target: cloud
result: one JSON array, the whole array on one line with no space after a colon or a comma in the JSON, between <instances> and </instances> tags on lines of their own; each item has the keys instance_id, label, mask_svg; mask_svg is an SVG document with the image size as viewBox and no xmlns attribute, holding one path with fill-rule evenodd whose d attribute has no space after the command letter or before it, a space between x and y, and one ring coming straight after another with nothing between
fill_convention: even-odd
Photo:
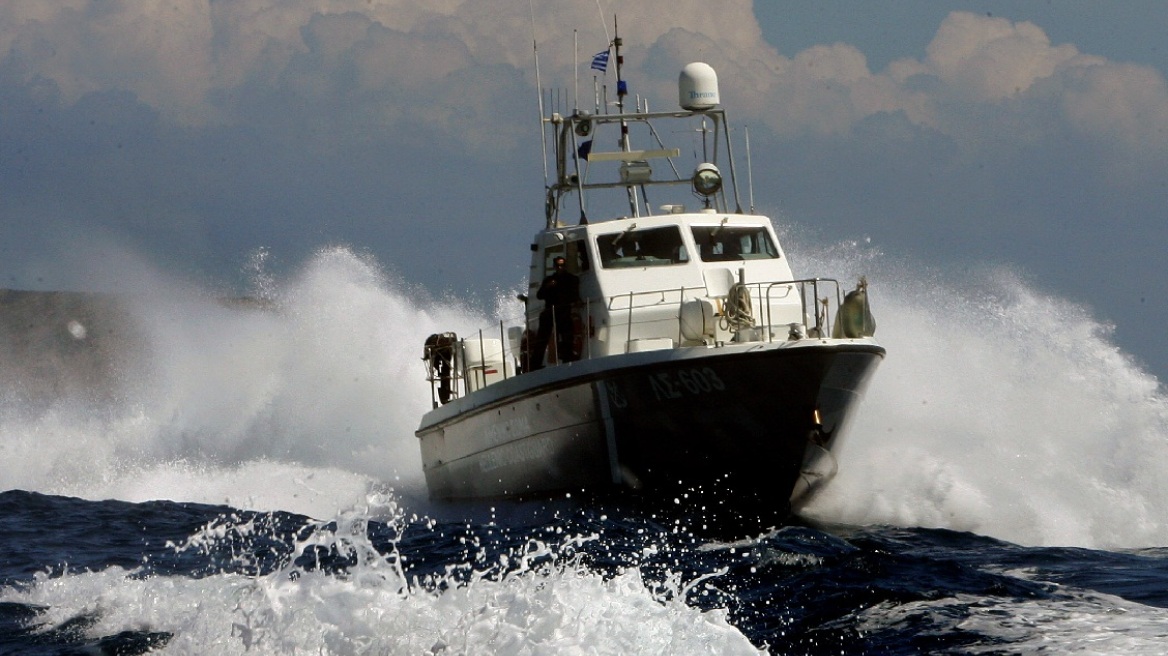
<instances>
[{"instance_id":1,"label":"cloud","mask_svg":"<svg viewBox=\"0 0 1168 656\"><path fill-rule=\"evenodd\" d=\"M1124 252L1104 225L1145 229L1160 208L1159 176L1168 162L1168 86L1159 70L1082 53L1074 44L1054 44L1038 25L957 11L942 21L922 57L900 59L875 72L862 50L849 43L823 43L786 57L765 41L748 0L720 2L716 13L697 0L542 0L494 2L471 0L58 0L9 0L0 9L0 242L43 248L6 247L4 278L14 285L28 276L51 281L56 242L84 243L89 236L118 241L180 270L218 272L262 247L289 261L334 242L367 245L383 260L430 284L462 289L521 278L526 270L499 264L516 236L537 227L541 214L532 43L533 18L543 84L571 100L576 72L589 105L592 79L586 63L611 37L613 14L619 14L626 74L635 96L659 110L676 106L677 71L690 60L714 65L733 123L750 125L757 170L774 172L759 200L844 235L870 231L907 247L967 255L1057 251L1044 271L1064 276L1074 229L1090 236L1097 252ZM455 238L479 245L456 267L432 255Z\"/></svg>"},{"instance_id":2,"label":"cloud","mask_svg":"<svg viewBox=\"0 0 1168 656\"><path fill-rule=\"evenodd\" d=\"M1115 142L1121 150L1136 153L1148 149L1162 150L1168 142L1168 88L1162 75L1151 68L1130 64L1101 64L1070 70L1066 76L1066 90L1062 97L1062 110L1070 125L1077 133L1102 142Z\"/></svg>"},{"instance_id":3,"label":"cloud","mask_svg":"<svg viewBox=\"0 0 1168 656\"><path fill-rule=\"evenodd\" d=\"M1049 39L1040 28L1029 22L1014 23L1002 18L985 17L969 13L955 12L942 23L935 37L928 47L924 68L930 74L935 75L974 102L990 102L1007 98L1025 91L1038 79L1049 77L1061 66L1080 57L1077 49L1070 45L1051 46ZM1093 57L1089 63L1099 63Z\"/></svg>"},{"instance_id":4,"label":"cloud","mask_svg":"<svg viewBox=\"0 0 1168 656\"><path fill-rule=\"evenodd\" d=\"M213 38L204 3L189 2L129 1L40 3L17 0L0 9L0 47L5 53L5 64L18 66L27 77L42 77L55 83L67 102L75 102L86 94L114 89L131 91L155 107L164 109L187 121L203 114L202 97L211 85L211 45Z\"/></svg>"},{"instance_id":5,"label":"cloud","mask_svg":"<svg viewBox=\"0 0 1168 656\"><path fill-rule=\"evenodd\" d=\"M531 17L527 3L378 1L240 0L236 2L108 0L101 2L12 2L0 9L0 41L5 64L25 80L51 80L66 103L77 103L87 92L126 91L180 126L257 121L256 111L329 110L360 129L393 130L402 121L436 135L447 129L452 141L482 135L474 128L482 115L461 123L451 101L479 103L484 108L510 105L508 94L531 95ZM1053 45L1038 25L956 11L943 21L922 60L899 59L880 72L870 72L864 54L849 44L824 44L785 58L764 41L748 2L738 0L710 13L698 2L638 2L620 6L629 76L656 106L672 106L676 72L685 62L701 58L717 67L742 119L768 126L780 134L846 134L873 114L901 112L913 123L962 139L982 131L968 124L983 117L984 107L1005 108L1024 134L1050 131L1048 126L1027 124L1055 120L1074 134L1103 143L1119 141L1126 149L1163 151L1168 143L1168 93L1162 76L1153 69L1082 54L1072 44ZM573 44L581 42L585 58L606 44L614 5L559 1L539 4L534 15L545 82L564 86L576 69ZM453 80L471 86L458 97L435 91ZM1043 103L1046 111L1034 112L1027 104Z\"/></svg>"},{"instance_id":6,"label":"cloud","mask_svg":"<svg viewBox=\"0 0 1168 656\"><path fill-rule=\"evenodd\" d=\"M532 27L528 4L517 0L504 5L469 1L357 0L241 0L221 3L202 0L77 0L55 3L15 0L0 7L0 50L10 66L17 61L26 79L38 76L55 82L67 102L75 102L86 93L111 89L128 90L165 115L188 125L230 118L231 91L250 86L278 86L291 76L310 84L303 70L310 59L322 76L339 74L368 92L398 85L406 90L438 82L455 71L498 64L526 70L531 64ZM675 27L699 30L742 49L759 45L760 33L747 1L737 0L711 15L696 0L669 5L677 11L667 23L658 20L662 3L638 3L621 8L627 24L639 26L624 38L634 48ZM589 3L561 1L541 4L534 17L544 50L542 63L555 76L572 69L574 35L590 52L606 45L612 15ZM321 79L301 90L309 96L334 92L337 80Z\"/></svg>"},{"instance_id":7,"label":"cloud","mask_svg":"<svg viewBox=\"0 0 1168 656\"><path fill-rule=\"evenodd\" d=\"M718 69L724 88L732 94L740 119L766 125L780 135L823 134L847 135L868 119L879 114L902 113L912 124L945 134L971 151L1058 133L1116 147L1108 155L1119 158L1139 156L1146 162L1168 151L1168 94L1162 74L1149 66L1114 62L1079 52L1072 44L1053 45L1042 29L1033 24L955 11L940 26L923 59L900 59L879 72L870 72L864 55L852 45L838 43L811 47L788 59L762 43L732 47L706 36L677 29L660 36L651 47L659 52L651 71L660 78L657 90L662 97L669 91L662 61L682 62L697 49Z\"/></svg>"}]
</instances>

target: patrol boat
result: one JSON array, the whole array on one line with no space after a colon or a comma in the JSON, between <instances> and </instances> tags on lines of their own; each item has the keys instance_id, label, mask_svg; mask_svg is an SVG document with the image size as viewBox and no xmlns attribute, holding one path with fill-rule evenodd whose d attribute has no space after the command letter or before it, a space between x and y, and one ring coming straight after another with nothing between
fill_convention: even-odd
<instances>
[{"instance_id":1,"label":"patrol boat","mask_svg":"<svg viewBox=\"0 0 1168 656\"><path fill-rule=\"evenodd\" d=\"M768 217L742 211L727 119L720 103L717 75L707 63L691 63L679 74L679 111L652 112L640 106L625 112L626 85L620 78L620 40L615 39L618 86L614 112L540 112L554 170L546 176L546 224L531 240L530 289L519 297L526 309L514 318L467 334L437 333L426 340L423 357L434 403L417 430L429 495L438 500L545 497L577 492L630 494L711 509L726 508L783 515L821 486L837 469L830 450L838 444L885 349L877 343L864 280L847 294L836 279L795 277ZM549 328L559 336L541 341L539 323L557 320L536 294L558 257L578 282L578 300ZM676 201L651 208L649 202L677 192L694 207ZM680 138L681 146L665 146L665 137ZM682 152L697 156L688 166ZM620 199L606 205L604 194Z\"/></svg>"}]
</instances>

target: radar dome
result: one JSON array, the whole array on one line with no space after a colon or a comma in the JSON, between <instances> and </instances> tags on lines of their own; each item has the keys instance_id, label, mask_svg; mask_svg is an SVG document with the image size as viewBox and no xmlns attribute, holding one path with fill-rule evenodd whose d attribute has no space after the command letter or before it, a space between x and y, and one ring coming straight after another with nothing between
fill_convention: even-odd
<instances>
[{"instance_id":1,"label":"radar dome","mask_svg":"<svg viewBox=\"0 0 1168 656\"><path fill-rule=\"evenodd\" d=\"M697 111L712 109L720 103L716 72L711 66L702 62L694 62L685 66L679 75L679 104L684 110Z\"/></svg>"}]
</instances>

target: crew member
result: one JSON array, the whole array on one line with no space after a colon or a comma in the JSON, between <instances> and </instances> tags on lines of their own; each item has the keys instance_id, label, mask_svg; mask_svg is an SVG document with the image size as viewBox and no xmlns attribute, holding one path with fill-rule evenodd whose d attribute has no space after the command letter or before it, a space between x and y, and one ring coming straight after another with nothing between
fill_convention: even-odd
<instances>
[{"instance_id":1,"label":"crew member","mask_svg":"<svg viewBox=\"0 0 1168 656\"><path fill-rule=\"evenodd\" d=\"M556 354L559 362L568 362L576 359L574 348L574 329L572 317L572 306L579 301L579 278L567 270L564 257L557 256L554 260L554 271L544 279L536 295L537 298L544 301L544 309L541 311L536 341L531 357L530 369L534 370L542 368L544 356L553 330L556 335Z\"/></svg>"}]
</instances>

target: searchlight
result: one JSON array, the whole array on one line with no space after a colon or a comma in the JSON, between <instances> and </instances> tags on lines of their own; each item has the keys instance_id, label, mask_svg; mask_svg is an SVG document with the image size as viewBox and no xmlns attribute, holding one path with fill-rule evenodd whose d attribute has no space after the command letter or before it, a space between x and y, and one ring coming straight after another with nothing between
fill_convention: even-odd
<instances>
[{"instance_id":1,"label":"searchlight","mask_svg":"<svg viewBox=\"0 0 1168 656\"><path fill-rule=\"evenodd\" d=\"M721 190L723 181L719 170L714 164L708 163L702 163L696 169L692 178L693 189L696 194L707 198L717 193Z\"/></svg>"}]
</instances>

